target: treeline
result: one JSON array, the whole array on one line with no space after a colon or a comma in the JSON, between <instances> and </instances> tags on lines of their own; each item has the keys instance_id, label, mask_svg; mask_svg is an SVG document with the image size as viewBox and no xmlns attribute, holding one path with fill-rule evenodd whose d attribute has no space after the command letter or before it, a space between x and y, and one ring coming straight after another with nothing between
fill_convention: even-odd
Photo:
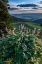
<instances>
[{"instance_id":1,"label":"treeline","mask_svg":"<svg viewBox=\"0 0 42 64\"><path fill-rule=\"evenodd\" d=\"M14 22L27 22L27 20L21 19L14 16L11 16L11 21Z\"/></svg>"},{"instance_id":2,"label":"treeline","mask_svg":"<svg viewBox=\"0 0 42 64\"><path fill-rule=\"evenodd\" d=\"M42 19L38 19L36 20L32 21L36 23L42 25Z\"/></svg>"},{"instance_id":3,"label":"treeline","mask_svg":"<svg viewBox=\"0 0 42 64\"><path fill-rule=\"evenodd\" d=\"M10 27L10 23L11 23L10 19L11 17L9 13L8 14L8 10L6 4L5 5L4 1L0 0L0 30L2 26L3 30L5 26Z\"/></svg>"}]
</instances>

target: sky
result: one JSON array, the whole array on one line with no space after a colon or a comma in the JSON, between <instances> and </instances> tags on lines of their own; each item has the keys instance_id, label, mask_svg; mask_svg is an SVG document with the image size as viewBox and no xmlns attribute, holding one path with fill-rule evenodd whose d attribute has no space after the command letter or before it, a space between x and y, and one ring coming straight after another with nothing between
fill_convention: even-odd
<instances>
[{"instance_id":1,"label":"sky","mask_svg":"<svg viewBox=\"0 0 42 64\"><path fill-rule=\"evenodd\" d=\"M29 13L42 13L42 0L9 0L10 8L9 13L12 14L16 14ZM27 5L26 6L26 4L27 4Z\"/></svg>"},{"instance_id":2,"label":"sky","mask_svg":"<svg viewBox=\"0 0 42 64\"><path fill-rule=\"evenodd\" d=\"M9 0L9 2L21 3L23 2L28 3L36 3L41 1L39 0Z\"/></svg>"}]
</instances>

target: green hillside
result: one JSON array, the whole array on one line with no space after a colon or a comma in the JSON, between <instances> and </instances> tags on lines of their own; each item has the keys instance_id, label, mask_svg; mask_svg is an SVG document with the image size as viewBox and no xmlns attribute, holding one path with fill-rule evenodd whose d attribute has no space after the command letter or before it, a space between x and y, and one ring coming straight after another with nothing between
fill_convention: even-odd
<instances>
[{"instance_id":1,"label":"green hillside","mask_svg":"<svg viewBox=\"0 0 42 64\"><path fill-rule=\"evenodd\" d=\"M22 19L12 16L11 19L12 22L14 23L18 22L17 23L21 22L20 23L22 22L27 24L32 27L39 28L42 30L42 26L39 25L41 24L37 24L33 22L30 22L26 20Z\"/></svg>"}]
</instances>

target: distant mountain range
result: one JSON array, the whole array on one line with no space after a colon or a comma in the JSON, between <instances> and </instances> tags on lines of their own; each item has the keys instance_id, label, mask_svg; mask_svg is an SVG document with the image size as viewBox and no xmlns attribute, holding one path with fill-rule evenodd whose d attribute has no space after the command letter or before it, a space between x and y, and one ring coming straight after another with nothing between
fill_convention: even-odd
<instances>
[{"instance_id":1,"label":"distant mountain range","mask_svg":"<svg viewBox=\"0 0 42 64\"><path fill-rule=\"evenodd\" d=\"M33 21L31 21L37 23L42 24L42 19L38 19Z\"/></svg>"},{"instance_id":2,"label":"distant mountain range","mask_svg":"<svg viewBox=\"0 0 42 64\"><path fill-rule=\"evenodd\" d=\"M11 14L11 16L15 16L15 17L23 19L28 21L33 22L40 24L42 24L42 13L29 13L27 14Z\"/></svg>"}]
</instances>

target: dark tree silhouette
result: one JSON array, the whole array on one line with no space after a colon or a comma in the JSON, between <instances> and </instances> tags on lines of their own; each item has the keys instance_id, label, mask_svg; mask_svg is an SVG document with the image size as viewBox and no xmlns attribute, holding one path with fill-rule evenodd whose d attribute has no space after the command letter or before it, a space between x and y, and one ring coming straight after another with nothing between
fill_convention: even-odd
<instances>
[{"instance_id":1,"label":"dark tree silhouette","mask_svg":"<svg viewBox=\"0 0 42 64\"><path fill-rule=\"evenodd\" d=\"M4 3L8 3L8 0L0 0L3 1Z\"/></svg>"},{"instance_id":2,"label":"dark tree silhouette","mask_svg":"<svg viewBox=\"0 0 42 64\"><path fill-rule=\"evenodd\" d=\"M9 15L7 7L2 0L1 2L0 0L0 26L2 23L2 26L5 25L9 27L10 25L10 13Z\"/></svg>"}]
</instances>

